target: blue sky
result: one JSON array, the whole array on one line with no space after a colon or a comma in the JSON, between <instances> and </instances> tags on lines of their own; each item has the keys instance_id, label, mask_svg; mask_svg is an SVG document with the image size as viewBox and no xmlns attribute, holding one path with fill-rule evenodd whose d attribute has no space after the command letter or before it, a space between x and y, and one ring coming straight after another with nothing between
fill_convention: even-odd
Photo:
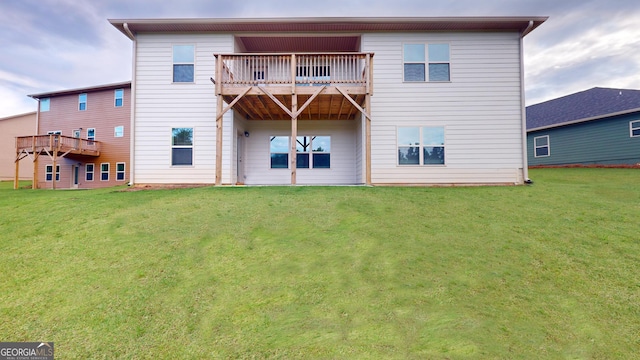
<instances>
[{"instance_id":1,"label":"blue sky","mask_svg":"<svg viewBox=\"0 0 640 360\"><path fill-rule=\"evenodd\" d=\"M194 17L230 18L243 17L343 17L367 16L374 17L399 16L423 17L442 16L550 16L549 20L525 38L525 85L527 105L533 104L597 86L621 88L640 89L640 5L634 0L442 0L438 1L408 0L383 1L379 0L326 0L322 1L288 0L273 1L265 0L220 1L212 0L0 0L0 117L36 110L36 102L25 95L36 93L125 81L131 79L131 42L107 22L108 18L171 18Z\"/></svg>"}]
</instances>

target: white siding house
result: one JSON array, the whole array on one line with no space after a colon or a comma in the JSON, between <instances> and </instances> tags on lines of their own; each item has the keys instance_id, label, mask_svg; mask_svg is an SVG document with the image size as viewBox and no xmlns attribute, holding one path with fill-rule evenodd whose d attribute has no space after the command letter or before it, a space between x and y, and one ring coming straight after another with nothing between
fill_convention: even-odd
<instances>
[{"instance_id":1,"label":"white siding house","mask_svg":"<svg viewBox=\"0 0 640 360\"><path fill-rule=\"evenodd\" d=\"M522 38L545 21L545 17L492 17L488 18L358 18L109 20L113 25L133 41L134 51L132 124L131 181L137 184L197 183L214 184L369 184L373 185L522 184L527 177L524 118Z\"/></svg>"}]
</instances>

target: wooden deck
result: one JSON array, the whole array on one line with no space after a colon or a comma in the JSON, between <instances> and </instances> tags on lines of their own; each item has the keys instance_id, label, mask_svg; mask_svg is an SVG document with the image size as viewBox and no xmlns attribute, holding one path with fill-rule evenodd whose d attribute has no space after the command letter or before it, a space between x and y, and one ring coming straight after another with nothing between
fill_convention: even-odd
<instances>
[{"instance_id":1,"label":"wooden deck","mask_svg":"<svg viewBox=\"0 0 640 360\"><path fill-rule=\"evenodd\" d=\"M20 160L28 156L33 162L33 174L32 189L38 188L38 171L37 160L39 156L46 154L51 160L55 170L58 159L66 156L81 157L98 157L100 154L100 142L93 140L77 138L55 134L43 135L24 136L16 137L16 151L15 170L14 189L18 189L18 177ZM56 186L56 181L51 181L52 187L54 190Z\"/></svg>"},{"instance_id":2,"label":"wooden deck","mask_svg":"<svg viewBox=\"0 0 640 360\"><path fill-rule=\"evenodd\" d=\"M372 95L372 54L364 53L354 53L312 54L248 54L216 55L222 66L221 75L214 79L226 104L233 104L232 108L247 120L291 120L293 114L300 120L353 120L361 112L367 94ZM303 104L295 115L288 109L292 109L292 95L297 97L297 103Z\"/></svg>"},{"instance_id":3,"label":"wooden deck","mask_svg":"<svg viewBox=\"0 0 640 360\"><path fill-rule=\"evenodd\" d=\"M16 137L16 150L17 154L25 153L34 154L47 154L51 156L61 157L69 155L75 155L96 157L100 155L100 144L98 141L53 134L48 135L37 135Z\"/></svg>"},{"instance_id":4,"label":"wooden deck","mask_svg":"<svg viewBox=\"0 0 640 360\"><path fill-rule=\"evenodd\" d=\"M289 120L291 124L291 139L297 138L297 120L355 120L361 115L366 118L365 125L365 183L371 184L371 154L370 132L371 125L370 100L373 93L373 53L313 53L267 54L258 54L213 54L216 58L216 67L215 78L210 78L215 86L215 93L217 97L216 131L216 185L220 185L222 177L222 138L223 116L230 108L248 120ZM291 142L290 153L291 184L296 185L296 149L295 142Z\"/></svg>"}]
</instances>

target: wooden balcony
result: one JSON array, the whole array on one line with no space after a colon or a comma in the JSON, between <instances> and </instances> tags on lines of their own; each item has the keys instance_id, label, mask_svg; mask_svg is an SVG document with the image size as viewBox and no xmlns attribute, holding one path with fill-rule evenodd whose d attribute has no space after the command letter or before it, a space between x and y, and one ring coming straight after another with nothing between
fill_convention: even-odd
<instances>
[{"instance_id":1,"label":"wooden balcony","mask_svg":"<svg viewBox=\"0 0 640 360\"><path fill-rule=\"evenodd\" d=\"M78 138L54 134L44 135L24 136L16 137L16 152L19 154L23 153L34 154L47 154L51 156L60 157L70 155L87 156L96 157L100 155L100 144L98 141Z\"/></svg>"},{"instance_id":2,"label":"wooden balcony","mask_svg":"<svg viewBox=\"0 0 640 360\"><path fill-rule=\"evenodd\" d=\"M217 97L216 132L216 185L220 185L222 177L223 125L222 116L231 109L248 120L291 120L291 138L295 139L297 135L298 120L354 120L361 116L365 116L366 180L367 185L371 182L370 168L371 159L370 130L371 126L370 101L373 91L373 53L336 53L264 54L213 54L216 58L216 78L210 78L215 85L215 93ZM296 143L291 141L290 152L291 185L296 185Z\"/></svg>"},{"instance_id":3,"label":"wooden balcony","mask_svg":"<svg viewBox=\"0 0 640 360\"><path fill-rule=\"evenodd\" d=\"M319 54L305 53L303 54L216 54L218 62L216 79L212 79L216 85L217 92L229 106L246 119L255 120L291 120L293 116L300 120L351 120L361 113L367 95L372 95L372 65L373 53L325 53ZM293 101L303 105L294 111ZM292 95L297 96L294 101Z\"/></svg>"}]
</instances>

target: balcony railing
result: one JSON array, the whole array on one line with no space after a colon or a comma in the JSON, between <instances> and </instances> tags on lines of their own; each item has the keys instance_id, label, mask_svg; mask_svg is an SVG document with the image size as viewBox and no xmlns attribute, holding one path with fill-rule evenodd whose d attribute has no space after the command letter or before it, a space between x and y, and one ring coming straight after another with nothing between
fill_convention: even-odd
<instances>
[{"instance_id":1,"label":"balcony railing","mask_svg":"<svg viewBox=\"0 0 640 360\"><path fill-rule=\"evenodd\" d=\"M37 153L47 151L52 152L56 152L64 154L71 154L95 156L99 156L100 144L98 141L53 134L48 135L44 135L24 136L16 137L16 148L17 152L25 151Z\"/></svg>"},{"instance_id":2,"label":"balcony railing","mask_svg":"<svg viewBox=\"0 0 640 360\"><path fill-rule=\"evenodd\" d=\"M302 54L243 54L217 55L218 61L222 61L222 74L216 76L216 81L220 81L223 87L264 86L283 86L295 84L297 86L353 86L364 87L371 84L371 60L372 54L364 53L325 53L319 54L306 53Z\"/></svg>"}]
</instances>

